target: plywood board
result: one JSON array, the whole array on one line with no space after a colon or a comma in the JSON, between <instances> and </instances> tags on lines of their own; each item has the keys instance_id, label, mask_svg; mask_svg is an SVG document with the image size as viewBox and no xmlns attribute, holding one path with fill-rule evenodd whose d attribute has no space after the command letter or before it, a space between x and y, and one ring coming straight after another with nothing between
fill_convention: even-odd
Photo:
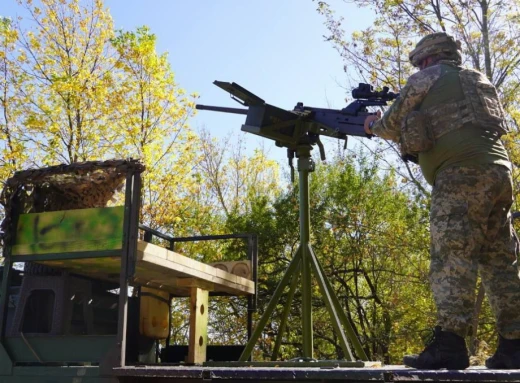
<instances>
[{"instance_id":1,"label":"plywood board","mask_svg":"<svg viewBox=\"0 0 520 383\"><path fill-rule=\"evenodd\" d=\"M12 256L25 255L108 250L122 249L124 210L123 206L116 207L80 209L38 213L21 214L18 220L15 239L12 249Z\"/></svg>"}]
</instances>

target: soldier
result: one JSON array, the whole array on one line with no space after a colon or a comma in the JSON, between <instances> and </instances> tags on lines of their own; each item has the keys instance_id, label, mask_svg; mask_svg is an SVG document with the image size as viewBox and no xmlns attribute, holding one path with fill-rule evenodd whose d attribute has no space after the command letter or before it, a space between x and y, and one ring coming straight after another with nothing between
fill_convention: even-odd
<instances>
[{"instance_id":1,"label":"soldier","mask_svg":"<svg viewBox=\"0 0 520 383\"><path fill-rule=\"evenodd\" d=\"M512 187L511 164L500 137L507 132L502 109L496 90L487 78L479 72L461 67L460 42L443 32L431 34L423 38L409 56L412 65L421 70L411 76L397 99L381 118L380 114L368 117L365 122L365 131L400 144L404 158L417 160L425 179L433 186L430 216L431 258L429 278L437 310L437 322L432 339L420 355L404 356L404 365L420 369L464 369L470 365L465 340L472 319L478 269L495 316L499 337L498 350L486 363L487 368L502 369L520 368L520 282L514 262L517 258L519 243L511 223Z\"/></svg>"}]
</instances>

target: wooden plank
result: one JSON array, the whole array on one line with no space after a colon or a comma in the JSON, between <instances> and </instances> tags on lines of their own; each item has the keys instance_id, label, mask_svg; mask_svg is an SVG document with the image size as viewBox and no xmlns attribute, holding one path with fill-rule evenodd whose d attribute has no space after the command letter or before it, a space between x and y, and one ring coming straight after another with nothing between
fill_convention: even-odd
<instances>
[{"instance_id":1,"label":"wooden plank","mask_svg":"<svg viewBox=\"0 0 520 383\"><path fill-rule=\"evenodd\" d=\"M215 289L215 285L212 283L195 278L177 278L175 281L176 285L180 287L184 287L189 288L195 287L203 289L208 291L212 291Z\"/></svg>"},{"instance_id":2,"label":"wooden plank","mask_svg":"<svg viewBox=\"0 0 520 383\"><path fill-rule=\"evenodd\" d=\"M139 240L135 274L132 284L157 288L179 296L190 296L190 287L195 286L202 287L210 291L226 293L233 295L243 295L254 294L255 286L253 281L232 274L166 249L159 246L140 241ZM48 260L40 262L52 267L63 268L73 273L115 282L119 281L120 257L104 257L102 258L95 258Z\"/></svg>"},{"instance_id":3,"label":"wooden plank","mask_svg":"<svg viewBox=\"0 0 520 383\"><path fill-rule=\"evenodd\" d=\"M192 276L224 284L221 280L253 288L255 284L251 280L238 276L203 263L166 249L152 244L140 241L138 245L139 254L137 259L144 261L149 261L167 267L171 265L173 269L185 273L188 269Z\"/></svg>"},{"instance_id":4,"label":"wooden plank","mask_svg":"<svg viewBox=\"0 0 520 383\"><path fill-rule=\"evenodd\" d=\"M229 281L230 277L225 279L214 275L214 273L207 273L201 270L197 264L192 264L190 268L182 264L184 256L178 255L177 259L166 260L162 258L157 257L145 253L139 263L142 266L149 272L154 271L162 274L161 282L166 285L175 285L175 281L169 282L173 273L178 278L196 278L204 281L214 283L216 291L221 291L239 295L251 294L254 293L254 282L245 279L245 284ZM153 280L157 282L157 277ZM199 264L204 266L204 264Z\"/></svg>"},{"instance_id":5,"label":"wooden plank","mask_svg":"<svg viewBox=\"0 0 520 383\"><path fill-rule=\"evenodd\" d=\"M123 228L124 206L117 207L81 209L39 213L22 214L19 218L16 231L15 242L12 248L12 255L44 254L55 253L122 249Z\"/></svg>"},{"instance_id":6,"label":"wooden plank","mask_svg":"<svg viewBox=\"0 0 520 383\"><path fill-rule=\"evenodd\" d=\"M208 291L197 287L192 287L190 297L190 321L189 342L187 363L200 364L206 361L207 335L208 311Z\"/></svg>"}]
</instances>

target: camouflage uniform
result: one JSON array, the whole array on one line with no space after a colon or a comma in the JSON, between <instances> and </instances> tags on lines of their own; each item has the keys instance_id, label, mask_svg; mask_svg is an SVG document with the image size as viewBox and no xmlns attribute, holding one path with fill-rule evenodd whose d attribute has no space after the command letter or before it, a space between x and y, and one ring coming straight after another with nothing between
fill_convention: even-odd
<instances>
[{"instance_id":1,"label":"camouflage uniform","mask_svg":"<svg viewBox=\"0 0 520 383\"><path fill-rule=\"evenodd\" d=\"M518 254L518 240L511 223L510 208L513 200L512 191L511 167L500 139L504 132L498 98L491 96L491 106L496 112L486 124L479 124L478 111L472 117L456 115L460 109L466 109L456 102L464 102L464 93L459 92L463 96L457 101L450 102L449 97L440 103L443 107L423 108L432 138L431 149L419 149L419 163L427 180L433 185L430 221L431 243L430 281L438 311L438 324L444 330L466 337L472 318L474 305L477 274L479 270L495 316L499 333L506 339L520 339L520 280L513 264ZM423 106L434 88L442 94L446 89L437 85L443 76L455 73L454 78L463 77L459 60L444 60L426 68L411 76L399 97L371 130L376 135L402 144L407 119ZM481 76L480 80L488 91L495 91L483 75L467 70L470 76ZM461 137L470 137L470 143L465 146L466 138L460 143L461 151L451 143ZM490 150L483 150L479 143L489 143ZM441 144L451 150L436 150ZM478 144L478 148L472 146L473 136ZM488 100L484 97L482 107Z\"/></svg>"},{"instance_id":2,"label":"camouflage uniform","mask_svg":"<svg viewBox=\"0 0 520 383\"><path fill-rule=\"evenodd\" d=\"M518 244L511 222L510 208L512 203L512 179L509 170L501 165L486 164L470 167L449 167L436 176L432 196L430 222L431 248L430 281L438 312L438 324L444 329L465 337L471 323L475 301L475 288L478 269L496 319L499 333L506 339L520 339L520 283L514 263Z\"/></svg>"}]
</instances>

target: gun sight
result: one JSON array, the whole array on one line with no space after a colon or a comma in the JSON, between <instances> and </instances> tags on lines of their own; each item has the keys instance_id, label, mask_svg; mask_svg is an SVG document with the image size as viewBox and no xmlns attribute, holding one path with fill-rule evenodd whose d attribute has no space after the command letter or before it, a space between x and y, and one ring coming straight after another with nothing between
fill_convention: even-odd
<instances>
[{"instance_id":1,"label":"gun sight","mask_svg":"<svg viewBox=\"0 0 520 383\"><path fill-rule=\"evenodd\" d=\"M352 94L353 98L358 99L374 100L389 101L396 99L400 95L393 92L389 92L389 88L385 86L382 91L374 91L372 85L364 83L359 83L358 87L352 90Z\"/></svg>"}]
</instances>

